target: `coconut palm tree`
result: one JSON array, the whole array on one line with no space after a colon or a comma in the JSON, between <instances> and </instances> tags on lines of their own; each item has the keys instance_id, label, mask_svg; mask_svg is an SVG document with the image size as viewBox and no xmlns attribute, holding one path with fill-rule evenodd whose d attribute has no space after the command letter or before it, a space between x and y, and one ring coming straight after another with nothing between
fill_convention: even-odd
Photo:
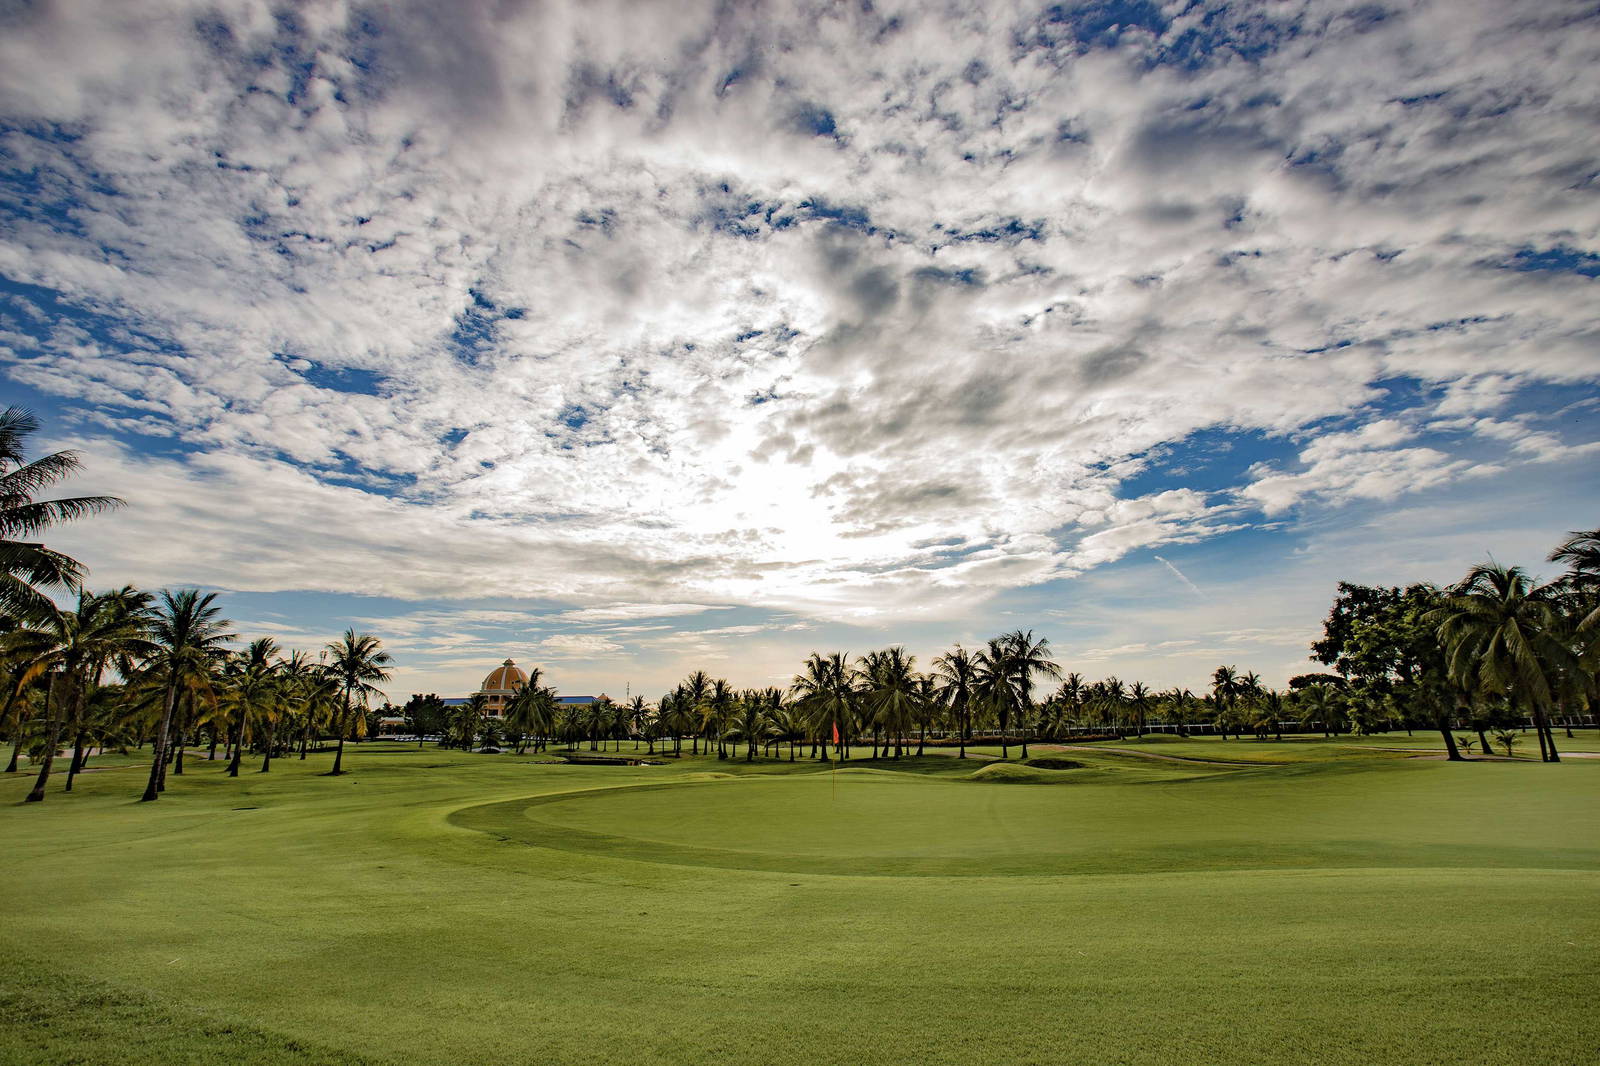
<instances>
[{"instance_id":1,"label":"coconut palm tree","mask_svg":"<svg viewBox=\"0 0 1600 1066\"><path fill-rule=\"evenodd\" d=\"M958 736L958 758L965 758L965 744L970 735L971 709L978 696L978 668L972 656L959 643L950 651L933 660L936 696L941 702L949 707Z\"/></svg>"},{"instance_id":2,"label":"coconut palm tree","mask_svg":"<svg viewBox=\"0 0 1600 1066\"><path fill-rule=\"evenodd\" d=\"M1142 739L1149 710L1154 705L1154 695L1143 682L1135 681L1128 689L1126 701L1127 708L1133 712L1136 739Z\"/></svg>"},{"instance_id":3,"label":"coconut palm tree","mask_svg":"<svg viewBox=\"0 0 1600 1066\"><path fill-rule=\"evenodd\" d=\"M463 751L471 751L478 736L483 732L489 709L487 696L481 692L477 692L456 708L453 716L453 725L457 735L457 742Z\"/></svg>"},{"instance_id":4,"label":"coconut palm tree","mask_svg":"<svg viewBox=\"0 0 1600 1066\"><path fill-rule=\"evenodd\" d=\"M68 791L83 757L85 710L93 690L100 682L105 665L115 657L128 658L132 653L146 651L144 604L148 598L130 588L98 596L83 590L78 593L75 610L52 609L38 616L30 631L38 642L46 683L44 747L36 781L25 801L42 802L64 727L72 730L74 752L68 775Z\"/></svg>"},{"instance_id":5,"label":"coconut palm tree","mask_svg":"<svg viewBox=\"0 0 1600 1066\"><path fill-rule=\"evenodd\" d=\"M1013 685L1015 686L1016 704L1026 727L1031 720L1035 710L1032 694L1035 674L1039 674L1052 679L1060 679L1060 666L1049 657L1051 651L1048 639L1042 637L1035 639L1031 629L1026 631L1019 629L1003 637ZM1028 758L1026 728L1022 737L1022 759Z\"/></svg>"},{"instance_id":6,"label":"coconut palm tree","mask_svg":"<svg viewBox=\"0 0 1600 1066\"><path fill-rule=\"evenodd\" d=\"M556 706L554 689L541 684L542 672L538 666L529 670L528 680L513 696L506 711L507 724L521 736L533 738L535 750L540 750L554 731ZM518 754L524 750L523 743L519 741Z\"/></svg>"},{"instance_id":7,"label":"coconut palm tree","mask_svg":"<svg viewBox=\"0 0 1600 1066\"><path fill-rule=\"evenodd\" d=\"M1090 701L1102 723L1120 737L1123 731L1123 721L1128 699L1127 687L1120 678L1113 676L1094 684Z\"/></svg>"},{"instance_id":8,"label":"coconut palm tree","mask_svg":"<svg viewBox=\"0 0 1600 1066\"><path fill-rule=\"evenodd\" d=\"M1600 590L1600 529L1584 532L1574 532L1548 556L1549 561L1565 563L1569 567L1564 579L1574 586L1592 591Z\"/></svg>"},{"instance_id":9,"label":"coconut palm tree","mask_svg":"<svg viewBox=\"0 0 1600 1066\"><path fill-rule=\"evenodd\" d=\"M309 713L308 706L314 698L316 686L325 682L319 667L305 651L295 650L281 663L277 672L277 691L271 705L272 710L267 719L268 730L261 773L268 773L274 753L276 730L282 719Z\"/></svg>"},{"instance_id":10,"label":"coconut palm tree","mask_svg":"<svg viewBox=\"0 0 1600 1066\"><path fill-rule=\"evenodd\" d=\"M1449 674L1462 687L1504 695L1531 709L1544 761L1559 762L1548 718L1566 678L1582 667L1568 639L1558 605L1559 587L1538 584L1520 567L1507 567L1491 562L1473 567L1462 582L1450 589L1442 606L1429 614L1447 650Z\"/></svg>"},{"instance_id":11,"label":"coconut palm tree","mask_svg":"<svg viewBox=\"0 0 1600 1066\"><path fill-rule=\"evenodd\" d=\"M182 695L197 680L209 672L213 659L221 653L226 642L234 639L227 620L221 618L214 593L201 594L193 589L163 590L151 616L150 638L157 647L146 660L146 668L160 675L164 690L161 715L156 733L150 774L141 802L155 801L164 785L164 771L173 721Z\"/></svg>"},{"instance_id":12,"label":"coconut palm tree","mask_svg":"<svg viewBox=\"0 0 1600 1066\"><path fill-rule=\"evenodd\" d=\"M1083 676L1075 671L1066 675L1052 697L1059 707L1057 730L1058 735L1062 727L1061 718L1065 718L1067 722L1076 725L1083 712L1085 687Z\"/></svg>"},{"instance_id":13,"label":"coconut palm tree","mask_svg":"<svg viewBox=\"0 0 1600 1066\"><path fill-rule=\"evenodd\" d=\"M109 495L39 500L34 497L79 469L81 460L74 451L60 451L29 461L26 457L27 438L40 428L36 417L21 408L10 406L0 413L0 612L18 618L45 618L54 607L42 590L67 590L79 586L84 568L75 560L34 540L52 525L123 506L123 501Z\"/></svg>"},{"instance_id":14,"label":"coconut palm tree","mask_svg":"<svg viewBox=\"0 0 1600 1066\"><path fill-rule=\"evenodd\" d=\"M278 644L270 637L261 637L251 643L244 652L231 657L229 665L229 699L236 716L233 751L226 776L237 778L251 715L265 715L269 705L278 695Z\"/></svg>"},{"instance_id":15,"label":"coconut palm tree","mask_svg":"<svg viewBox=\"0 0 1600 1066\"><path fill-rule=\"evenodd\" d=\"M919 712L921 696L914 668L915 658L906 654L902 646L894 646L879 652L871 653L858 660L863 706L876 725L884 729L884 748L886 754L892 737L895 759L902 755L904 736Z\"/></svg>"},{"instance_id":16,"label":"coconut palm tree","mask_svg":"<svg viewBox=\"0 0 1600 1066\"><path fill-rule=\"evenodd\" d=\"M342 772L342 754L353 708L352 697L358 697L360 705L365 705L369 696L380 692L372 683L388 680L390 676L386 668L391 662L390 656L381 649L381 640L370 634L356 634L353 629L347 629L341 638L326 647L330 654L329 669L338 681L342 692L341 713L337 723L338 743L334 764L328 776L339 776Z\"/></svg>"},{"instance_id":17,"label":"coconut palm tree","mask_svg":"<svg viewBox=\"0 0 1600 1066\"><path fill-rule=\"evenodd\" d=\"M987 646L973 656L977 680L976 688L977 702L983 711L997 715L1001 734L1003 760L1009 757L1007 730L1016 704L1016 694L1012 686L1013 673L1006 645L1002 639L996 638L987 642Z\"/></svg>"},{"instance_id":18,"label":"coconut palm tree","mask_svg":"<svg viewBox=\"0 0 1600 1066\"><path fill-rule=\"evenodd\" d=\"M835 652L825 657L815 652L807 659L802 673L796 674L791 683L791 691L796 701L806 714L812 736L820 739L823 758L826 762L829 739L833 739L838 759L847 760L849 756L849 740L856 727L857 694L852 684L847 653Z\"/></svg>"},{"instance_id":19,"label":"coconut palm tree","mask_svg":"<svg viewBox=\"0 0 1600 1066\"><path fill-rule=\"evenodd\" d=\"M1222 737L1226 740L1232 720L1232 710L1244 691L1235 666L1219 666L1212 675L1212 693L1217 712L1217 724L1222 731Z\"/></svg>"},{"instance_id":20,"label":"coconut palm tree","mask_svg":"<svg viewBox=\"0 0 1600 1066\"><path fill-rule=\"evenodd\" d=\"M614 723L613 704L609 698L603 695L587 706L585 721L590 750L594 751L598 749L600 740L607 736Z\"/></svg>"},{"instance_id":21,"label":"coconut palm tree","mask_svg":"<svg viewBox=\"0 0 1600 1066\"><path fill-rule=\"evenodd\" d=\"M1313 684L1301 691L1299 701L1304 711L1315 716L1322 726L1325 738L1331 736L1339 710L1339 702L1337 693L1331 684Z\"/></svg>"},{"instance_id":22,"label":"coconut palm tree","mask_svg":"<svg viewBox=\"0 0 1600 1066\"><path fill-rule=\"evenodd\" d=\"M136 661L148 656L155 648L148 635L152 597L131 585L86 599L80 595L79 615L89 610L98 633L97 646L81 665L81 675L74 681L76 700L73 717L73 756L69 767L65 790L71 792L75 776L84 766L90 727L113 728L119 716L116 709L94 700L101 687L106 669L113 666L124 679L134 675ZM89 714L91 702L95 702L96 721L91 721Z\"/></svg>"},{"instance_id":23,"label":"coconut palm tree","mask_svg":"<svg viewBox=\"0 0 1600 1066\"><path fill-rule=\"evenodd\" d=\"M705 737L707 752L709 753L712 736L716 736L718 760L724 760L728 757L726 747L726 735L733 722L736 709L736 694L725 679L715 679L711 684L705 695L696 708L701 734Z\"/></svg>"},{"instance_id":24,"label":"coconut palm tree","mask_svg":"<svg viewBox=\"0 0 1600 1066\"><path fill-rule=\"evenodd\" d=\"M648 735L652 724L650 709L643 695L635 695L626 706L626 729L634 738L634 751L637 752L640 738L650 739L650 746L653 752L653 738Z\"/></svg>"},{"instance_id":25,"label":"coconut palm tree","mask_svg":"<svg viewBox=\"0 0 1600 1066\"><path fill-rule=\"evenodd\" d=\"M30 691L51 666L52 642L47 634L31 628L17 626L0 636L0 675L4 678L5 690L4 703L0 710L0 723L12 738L12 749L5 773L17 773L20 753L26 737L30 734L29 721L33 710Z\"/></svg>"}]
</instances>

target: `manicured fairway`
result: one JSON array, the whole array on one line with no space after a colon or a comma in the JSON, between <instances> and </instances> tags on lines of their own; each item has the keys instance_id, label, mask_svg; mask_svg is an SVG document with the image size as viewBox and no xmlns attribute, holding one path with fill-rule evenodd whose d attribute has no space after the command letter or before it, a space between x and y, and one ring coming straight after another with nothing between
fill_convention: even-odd
<instances>
[{"instance_id":1,"label":"manicured fairway","mask_svg":"<svg viewBox=\"0 0 1600 1066\"><path fill-rule=\"evenodd\" d=\"M825 774L812 764L685 761L663 767L573 767L375 744L354 748L348 777L318 778L326 759L275 764L274 774L232 780L200 761L155 806L134 804L140 771L109 758L70 795L23 807L24 781L1 780L0 1059L6 1062L611 1062L1574 1063L1594 1061L1600 971L1600 760L1454 765L1373 750L1381 743L1150 742L1149 753L1035 751L1086 765L1064 770L989 768L943 756ZM1430 747L1399 734L1390 745Z\"/></svg>"}]
</instances>

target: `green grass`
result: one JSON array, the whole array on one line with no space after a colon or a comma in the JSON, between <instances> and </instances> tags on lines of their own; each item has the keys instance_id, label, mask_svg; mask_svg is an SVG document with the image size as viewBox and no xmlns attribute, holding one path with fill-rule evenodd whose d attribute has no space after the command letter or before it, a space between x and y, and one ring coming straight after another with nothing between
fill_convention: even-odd
<instances>
[{"instance_id":1,"label":"green grass","mask_svg":"<svg viewBox=\"0 0 1600 1066\"><path fill-rule=\"evenodd\" d=\"M22 1063L891 1062L1122 1063L1573 1063L1591 1061L1600 988L1600 761L1449 764L1375 749L1438 746L1436 735L1273 743L1183 739L1148 745L1183 762L1111 751L1137 742L1029 754L1083 762L1077 770L990 766L942 755L821 772L815 764L688 759L654 767L579 767L376 744L351 748L348 777L325 779L326 756L233 780L198 760L157 805L135 804L142 768L112 757L42 805L20 805L27 781L0 779L0 1061Z\"/></svg>"}]
</instances>

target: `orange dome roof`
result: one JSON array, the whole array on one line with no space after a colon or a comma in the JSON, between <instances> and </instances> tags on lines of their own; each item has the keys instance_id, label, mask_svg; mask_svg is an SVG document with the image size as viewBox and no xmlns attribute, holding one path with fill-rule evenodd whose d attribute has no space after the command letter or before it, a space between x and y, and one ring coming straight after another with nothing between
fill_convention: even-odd
<instances>
[{"instance_id":1,"label":"orange dome roof","mask_svg":"<svg viewBox=\"0 0 1600 1066\"><path fill-rule=\"evenodd\" d=\"M527 675L515 665L513 660L508 658L501 666L492 671L484 680L481 691L486 693L514 691L527 683Z\"/></svg>"}]
</instances>

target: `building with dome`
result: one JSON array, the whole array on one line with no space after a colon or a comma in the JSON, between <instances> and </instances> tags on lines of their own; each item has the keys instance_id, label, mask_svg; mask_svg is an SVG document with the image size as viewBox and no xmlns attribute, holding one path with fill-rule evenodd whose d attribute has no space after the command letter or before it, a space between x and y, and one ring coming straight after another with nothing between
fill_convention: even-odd
<instances>
[{"instance_id":1,"label":"building with dome","mask_svg":"<svg viewBox=\"0 0 1600 1066\"><path fill-rule=\"evenodd\" d=\"M527 684L527 674L508 658L485 677L479 689L471 695L484 695L487 715L496 718L503 718L514 695ZM583 695L579 696L557 696L554 702L558 705L586 706L607 697L603 694L599 697ZM448 707L469 703L470 697L444 698L443 703Z\"/></svg>"},{"instance_id":2,"label":"building with dome","mask_svg":"<svg viewBox=\"0 0 1600 1066\"><path fill-rule=\"evenodd\" d=\"M487 715L502 719L512 698L527 682L527 676L509 657L501 665L490 672L484 680L479 690L472 695L484 695Z\"/></svg>"}]
</instances>

